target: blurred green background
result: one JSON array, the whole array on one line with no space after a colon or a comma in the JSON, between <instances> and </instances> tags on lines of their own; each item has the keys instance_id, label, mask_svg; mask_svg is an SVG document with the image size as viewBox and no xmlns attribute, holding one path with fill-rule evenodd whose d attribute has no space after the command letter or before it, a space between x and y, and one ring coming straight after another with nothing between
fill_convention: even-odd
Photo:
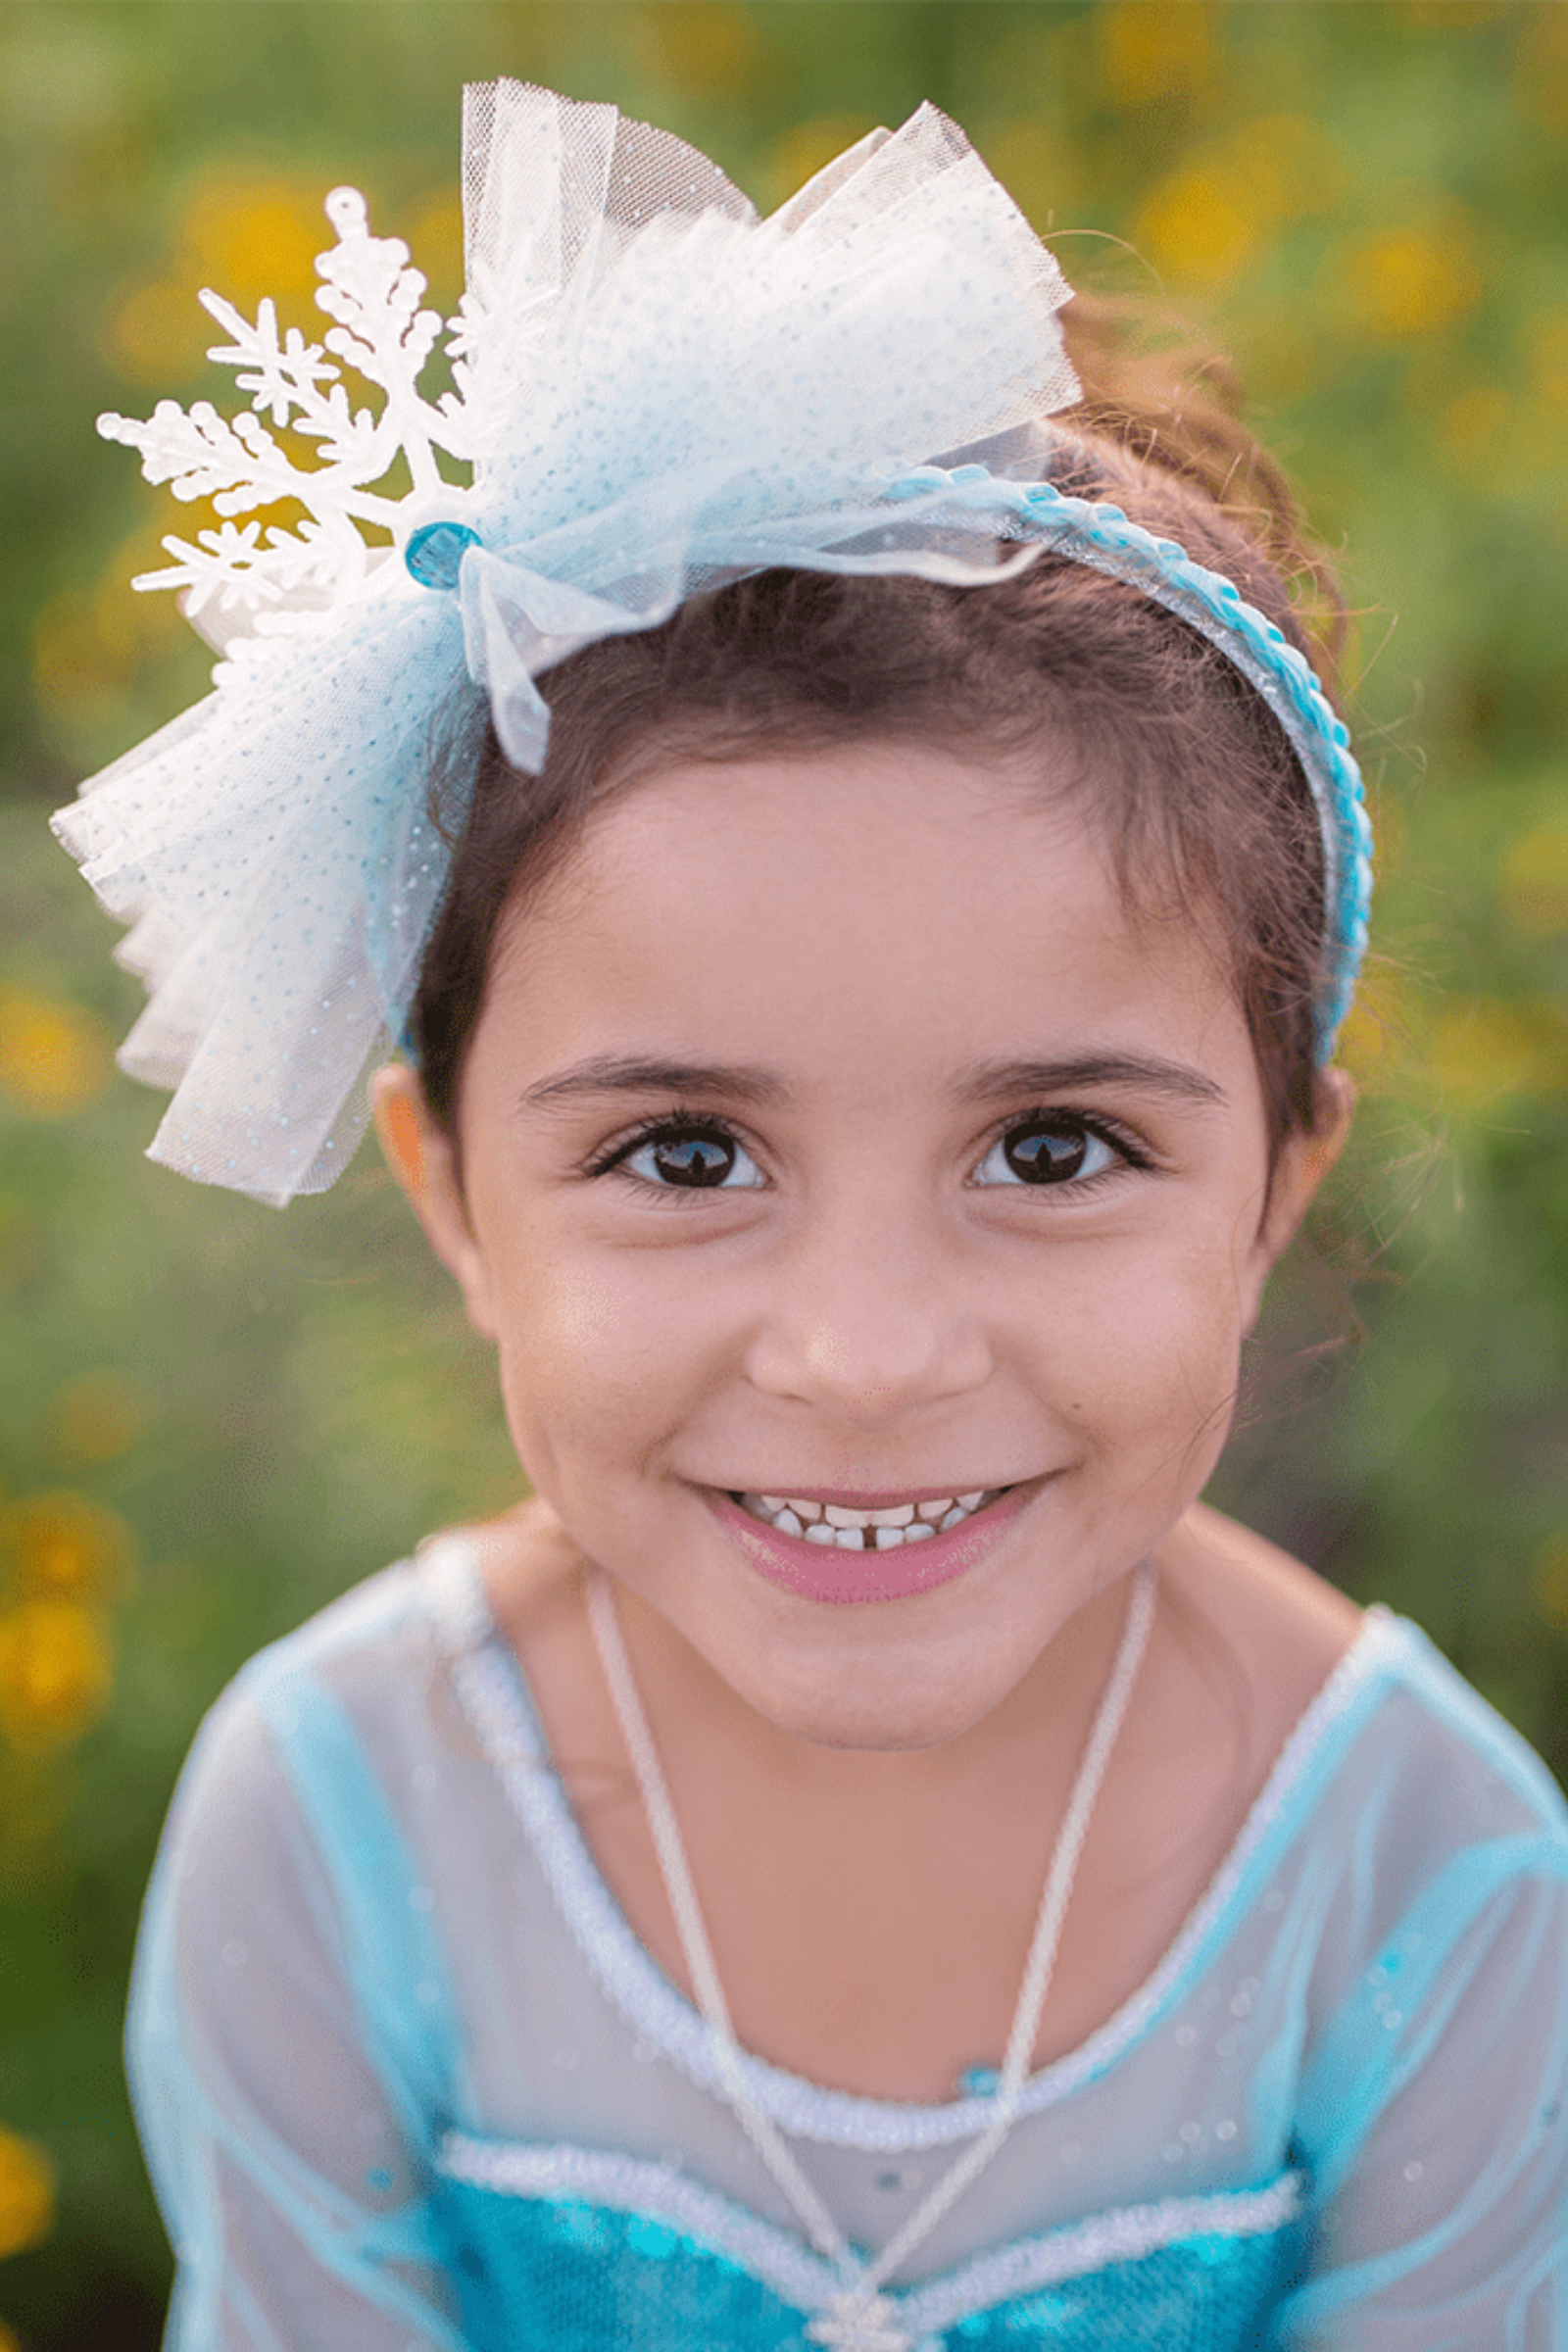
<instances>
[{"instance_id":1,"label":"blurred green background","mask_svg":"<svg viewBox=\"0 0 1568 2352\"><path fill-rule=\"evenodd\" d=\"M1330 1203L1318 1251L1280 1283L1220 1496L1347 1586L1414 1614L1562 1772L1568 1765L1568 1502L1566 1495L1568 805L1561 753L1568 717L1568 6L1385 0L13 0L0 14L4 288L0 723L0 2352L142 2352L157 2341L169 2267L122 2092L117 2040L137 1904L175 1770L202 1710L247 1652L446 1518L503 1504L517 1491L488 1374L368 1155L333 1196L275 1213L182 1184L140 1158L157 1107L111 1066L138 992L108 960L113 937L43 823L78 780L203 690L207 659L166 597L133 598L123 584L181 516L92 432L97 411L232 390L205 364L204 283L250 307L266 292L307 328L323 193L344 178L367 188L378 229L407 236L446 306L459 290L459 82L511 73L658 120L710 151L767 208L851 138L930 97L957 116L1079 280L1150 291L1222 343L1342 565L1359 624L1349 676L1383 838L1382 956L1347 1049L1367 1095L1356 1159ZM1348 1346L1335 1266L1360 1260L1361 1343Z\"/></svg>"}]
</instances>

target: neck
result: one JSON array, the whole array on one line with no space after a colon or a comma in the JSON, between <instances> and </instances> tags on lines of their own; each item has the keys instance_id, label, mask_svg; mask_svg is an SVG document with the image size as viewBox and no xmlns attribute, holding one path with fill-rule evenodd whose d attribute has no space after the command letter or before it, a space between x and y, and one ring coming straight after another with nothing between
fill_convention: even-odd
<instances>
[{"instance_id":1,"label":"neck","mask_svg":"<svg viewBox=\"0 0 1568 2352\"><path fill-rule=\"evenodd\" d=\"M1133 1579L1123 1627L1071 1787L1045 1878L989 2123L868 2264L861 2263L770 2118L756 2105L746 2081L731 2016L663 1773L631 1670L609 1581L595 1578L586 1595L591 1632L634 1772L682 1949L702 2012L720 2055L730 2103L759 2155L805 2224L818 2251L839 2268L842 2283L823 2319L808 2330L819 2342L844 2346L885 2344L888 2352L909 2352L910 2338L883 2330L880 2289L985 2169L1010 2131L1037 2040L1084 1841L1147 1643L1153 1602L1152 1570Z\"/></svg>"}]
</instances>

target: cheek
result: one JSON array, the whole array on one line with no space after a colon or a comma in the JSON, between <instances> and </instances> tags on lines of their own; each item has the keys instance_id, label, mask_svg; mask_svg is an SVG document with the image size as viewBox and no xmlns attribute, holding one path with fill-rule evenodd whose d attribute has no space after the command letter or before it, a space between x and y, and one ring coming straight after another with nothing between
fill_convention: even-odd
<instances>
[{"instance_id":1,"label":"cheek","mask_svg":"<svg viewBox=\"0 0 1568 2352\"><path fill-rule=\"evenodd\" d=\"M683 1331L680 1308L658 1280L635 1279L636 1270L615 1254L556 1253L546 1242L536 1250L510 1252L501 1289L499 1369L508 1421L518 1453L536 1483L570 1476L572 1462L595 1466L600 1477L643 1459L679 1416L702 1378L706 1359L695 1335Z\"/></svg>"},{"instance_id":2,"label":"cheek","mask_svg":"<svg viewBox=\"0 0 1568 2352\"><path fill-rule=\"evenodd\" d=\"M1132 1252L1105 1283L1083 1286L1071 1316L1057 1322L1047 1343L1053 1355L1060 1349L1061 1387L1068 1412L1091 1444L1141 1450L1156 1462L1208 1455L1224 1439L1235 1390L1244 1325L1236 1254L1218 1243Z\"/></svg>"}]
</instances>

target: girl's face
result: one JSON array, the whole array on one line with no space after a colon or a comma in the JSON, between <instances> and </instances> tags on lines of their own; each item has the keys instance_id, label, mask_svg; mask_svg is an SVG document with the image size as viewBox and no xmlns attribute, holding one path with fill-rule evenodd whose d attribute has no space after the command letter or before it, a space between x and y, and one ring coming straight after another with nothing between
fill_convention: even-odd
<instances>
[{"instance_id":1,"label":"girl's face","mask_svg":"<svg viewBox=\"0 0 1568 2352\"><path fill-rule=\"evenodd\" d=\"M504 929L463 1079L461 1189L440 1138L427 1132L421 1215L498 1353L510 1425L527 1473L582 1550L642 1598L762 1718L812 1742L874 1748L923 1747L974 1727L1016 1687L1070 1619L1152 1550L1208 1479L1228 1429L1240 1351L1266 1275L1328 1158L1327 1145L1288 1145L1269 1200L1263 1102L1244 1018L1199 925L1130 919L1098 840L1069 801L1042 808L1037 761L982 766L939 751L870 744L810 756L677 764L607 805L566 872ZM952 1532L874 1551L767 1529L757 1497L869 1509L994 1494ZM383 1106L415 1084L404 1072L383 1081Z\"/></svg>"}]
</instances>

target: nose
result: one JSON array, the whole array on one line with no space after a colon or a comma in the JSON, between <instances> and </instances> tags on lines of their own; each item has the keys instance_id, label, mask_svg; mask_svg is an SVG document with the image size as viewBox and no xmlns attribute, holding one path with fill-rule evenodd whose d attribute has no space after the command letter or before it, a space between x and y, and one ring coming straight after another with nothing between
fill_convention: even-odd
<instances>
[{"instance_id":1,"label":"nose","mask_svg":"<svg viewBox=\"0 0 1568 2352\"><path fill-rule=\"evenodd\" d=\"M861 1428L883 1427L926 1406L983 1386L994 1366L980 1299L939 1249L922 1245L892 1218L870 1217L863 1212L816 1231L774 1265L770 1299L752 1333L747 1370L753 1385L764 1394L797 1399L840 1421Z\"/></svg>"}]
</instances>

